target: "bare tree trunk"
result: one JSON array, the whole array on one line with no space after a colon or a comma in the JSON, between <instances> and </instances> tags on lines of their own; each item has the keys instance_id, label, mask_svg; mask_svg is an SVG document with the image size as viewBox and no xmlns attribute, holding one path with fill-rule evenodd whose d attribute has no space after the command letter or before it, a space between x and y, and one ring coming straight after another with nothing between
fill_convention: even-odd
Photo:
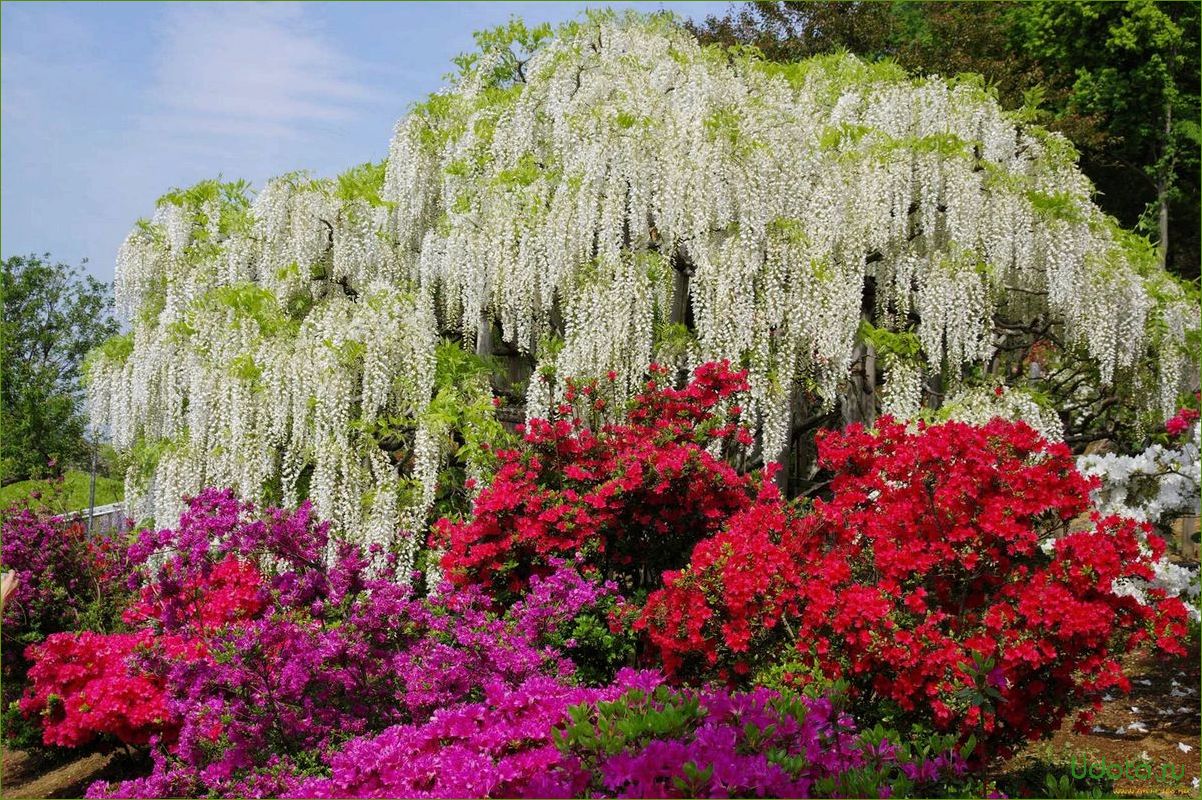
<instances>
[{"instance_id":1,"label":"bare tree trunk","mask_svg":"<svg viewBox=\"0 0 1202 800\"><path fill-rule=\"evenodd\" d=\"M674 271L674 284L672 298L671 317L670 322L674 324L686 324L688 301L688 273L686 267L678 266Z\"/></svg>"},{"instance_id":2,"label":"bare tree trunk","mask_svg":"<svg viewBox=\"0 0 1202 800\"><path fill-rule=\"evenodd\" d=\"M1166 155L1166 161L1162 166L1161 173L1157 179L1158 225L1159 232L1158 253L1160 266L1166 269L1169 239L1169 190L1173 165L1171 136L1172 132L1172 104L1167 102L1165 112L1164 139L1164 148Z\"/></svg>"},{"instance_id":3,"label":"bare tree trunk","mask_svg":"<svg viewBox=\"0 0 1202 800\"><path fill-rule=\"evenodd\" d=\"M877 413L876 353L873 343L865 343L864 372L864 387L863 385L865 408L865 425L870 426L875 424Z\"/></svg>"},{"instance_id":4,"label":"bare tree trunk","mask_svg":"<svg viewBox=\"0 0 1202 800\"><path fill-rule=\"evenodd\" d=\"M843 426L858 422L870 427L876 422L876 355L874 346L867 343L858 343L853 351L852 367L840 399Z\"/></svg>"},{"instance_id":5,"label":"bare tree trunk","mask_svg":"<svg viewBox=\"0 0 1202 800\"><path fill-rule=\"evenodd\" d=\"M492 324L486 311L481 310L478 325L476 345L476 355L485 358L492 354Z\"/></svg>"},{"instance_id":6,"label":"bare tree trunk","mask_svg":"<svg viewBox=\"0 0 1202 800\"><path fill-rule=\"evenodd\" d=\"M681 325L691 329L690 320L690 278L692 271L692 264L684 253L678 252L673 258L673 287L669 322L674 325ZM675 377L677 387L682 387L688 382L689 376L687 367L681 364Z\"/></svg>"},{"instance_id":7,"label":"bare tree trunk","mask_svg":"<svg viewBox=\"0 0 1202 800\"><path fill-rule=\"evenodd\" d=\"M775 459L780 466L774 477L774 481L782 494L787 497L789 492L790 472L792 464L794 445L794 441L792 433L793 413L793 403L791 397L788 427L790 434L783 448L777 455Z\"/></svg>"}]
</instances>

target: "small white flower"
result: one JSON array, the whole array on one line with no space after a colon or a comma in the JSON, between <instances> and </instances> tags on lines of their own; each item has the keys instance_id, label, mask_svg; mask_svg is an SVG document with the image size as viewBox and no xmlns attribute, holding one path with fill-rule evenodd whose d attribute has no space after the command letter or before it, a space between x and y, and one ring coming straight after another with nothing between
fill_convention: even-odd
<instances>
[{"instance_id":1,"label":"small white flower","mask_svg":"<svg viewBox=\"0 0 1202 800\"><path fill-rule=\"evenodd\" d=\"M1184 753L1188 753L1192 751L1193 747L1183 742L1179 742L1178 745L1179 750Z\"/></svg>"}]
</instances>

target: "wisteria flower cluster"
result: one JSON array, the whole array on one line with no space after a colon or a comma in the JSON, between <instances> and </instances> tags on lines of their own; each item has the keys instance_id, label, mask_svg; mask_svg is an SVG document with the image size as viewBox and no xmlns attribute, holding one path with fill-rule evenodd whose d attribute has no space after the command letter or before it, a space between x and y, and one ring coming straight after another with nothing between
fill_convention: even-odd
<instances>
[{"instance_id":1,"label":"wisteria flower cluster","mask_svg":"<svg viewBox=\"0 0 1202 800\"><path fill-rule=\"evenodd\" d=\"M479 348L501 338L552 382L529 381L526 416L546 416L570 391L558 377L614 375L622 400L639 393L648 360L669 349L683 367L720 359L748 365L746 417L772 458L788 443L795 387L805 382L824 405L840 401L866 307L873 324L897 333L913 328L920 346L906 367L885 372L888 408L916 411L926 373L956 375L987 364L999 350L993 322L1000 309L1016 327L1046 322L1095 366L1102 384L1133 378L1149 388L1130 404L1164 409L1196 375L1197 300L1156 265L1156 250L1098 209L1070 142L1006 111L977 82L908 76L894 65L841 56L782 65L733 50L719 58L682 27L661 17L599 15L521 39L531 51L513 55L515 25L481 38L489 47L463 60L464 72L398 123L385 160L320 180L295 172L271 180L252 196L247 183L210 181L168 193L126 239L116 259L116 305L131 321L131 332L97 355L89 372L93 422L111 426L117 446L148 456L127 473L126 497L146 514L169 520L180 512L179 498L210 484L233 486L257 501L274 485L291 505L307 483L318 512L348 538L411 547L405 532L424 526L447 455L429 421L438 336L451 335ZM403 419L403 447L382 446L375 422ZM666 347L662 332L689 320L682 343ZM1039 411L1016 397L1015 410Z\"/></svg>"}]
</instances>

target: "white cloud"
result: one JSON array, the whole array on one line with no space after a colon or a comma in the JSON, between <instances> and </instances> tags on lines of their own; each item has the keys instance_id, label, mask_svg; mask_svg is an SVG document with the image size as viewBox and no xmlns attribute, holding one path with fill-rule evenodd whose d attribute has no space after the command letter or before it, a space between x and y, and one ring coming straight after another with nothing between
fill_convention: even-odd
<instances>
[{"instance_id":1,"label":"white cloud","mask_svg":"<svg viewBox=\"0 0 1202 800\"><path fill-rule=\"evenodd\" d=\"M190 4L168 5L160 30L161 36L153 63L154 74L148 95L152 109L145 123L152 129L194 130L198 133L258 137L296 134L308 124L334 123L352 118L365 105L382 99L356 77L367 67L339 51L307 18L305 6L281 3L259 4L246 3Z\"/></svg>"}]
</instances>

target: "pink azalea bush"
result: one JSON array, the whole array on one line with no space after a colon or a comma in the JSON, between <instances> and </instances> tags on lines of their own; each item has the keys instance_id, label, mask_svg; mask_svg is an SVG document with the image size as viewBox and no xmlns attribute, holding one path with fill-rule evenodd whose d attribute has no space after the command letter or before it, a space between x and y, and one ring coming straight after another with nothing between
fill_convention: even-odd
<instances>
[{"instance_id":1,"label":"pink azalea bush","mask_svg":"<svg viewBox=\"0 0 1202 800\"><path fill-rule=\"evenodd\" d=\"M328 524L316 522L306 504L293 513L271 508L262 515L227 491L209 490L192 500L177 529L146 533L132 550L146 585L130 619L161 636L180 636L204 643L204 657L175 657L170 653L146 653L137 661L136 674L152 677L164 686L168 719L152 751L156 766L153 775L111 787L95 786L93 794L132 797L275 794L347 738L376 732L393 725L427 720L435 710L469 697L489 686L516 686L537 676L573 676L574 663L550 642L563 626L613 593L613 587L592 582L561 561L552 575L533 581L529 592L504 614L497 614L479 587L455 588L446 583L434 597L419 597L411 586L391 581L392 564L349 544L337 545L335 562L327 567ZM148 565L156 554L165 559L156 571ZM248 566L272 562L272 571Z\"/></svg>"},{"instance_id":2,"label":"pink azalea bush","mask_svg":"<svg viewBox=\"0 0 1202 800\"><path fill-rule=\"evenodd\" d=\"M515 688L496 685L486 687L484 700L437 711L425 724L393 726L377 736L351 740L330 762L332 776L298 781L289 797L721 797L758 795L768 797L860 796L868 789L875 797L955 778L966 773L964 758L950 748L929 758L916 758L880 737L874 743L857 734L852 719L825 699L806 699L761 688L744 694L715 688L699 692L670 689L658 673L622 671L611 685L598 689L572 687L548 678L533 678Z\"/></svg>"},{"instance_id":3,"label":"pink azalea bush","mask_svg":"<svg viewBox=\"0 0 1202 800\"><path fill-rule=\"evenodd\" d=\"M104 634L84 631L79 633L62 633L51 635L44 644L30 646L33 665L28 672L29 688L18 704L22 714L40 719L43 744L70 747L87 745L99 736L108 735L125 744L146 744L152 736L161 735L173 741L177 730L168 713L163 681L132 667L130 663L136 652L148 652L153 648L163 648L176 658L187 659L201 656L201 643L187 641L174 636L154 637L149 632Z\"/></svg>"}]
</instances>

